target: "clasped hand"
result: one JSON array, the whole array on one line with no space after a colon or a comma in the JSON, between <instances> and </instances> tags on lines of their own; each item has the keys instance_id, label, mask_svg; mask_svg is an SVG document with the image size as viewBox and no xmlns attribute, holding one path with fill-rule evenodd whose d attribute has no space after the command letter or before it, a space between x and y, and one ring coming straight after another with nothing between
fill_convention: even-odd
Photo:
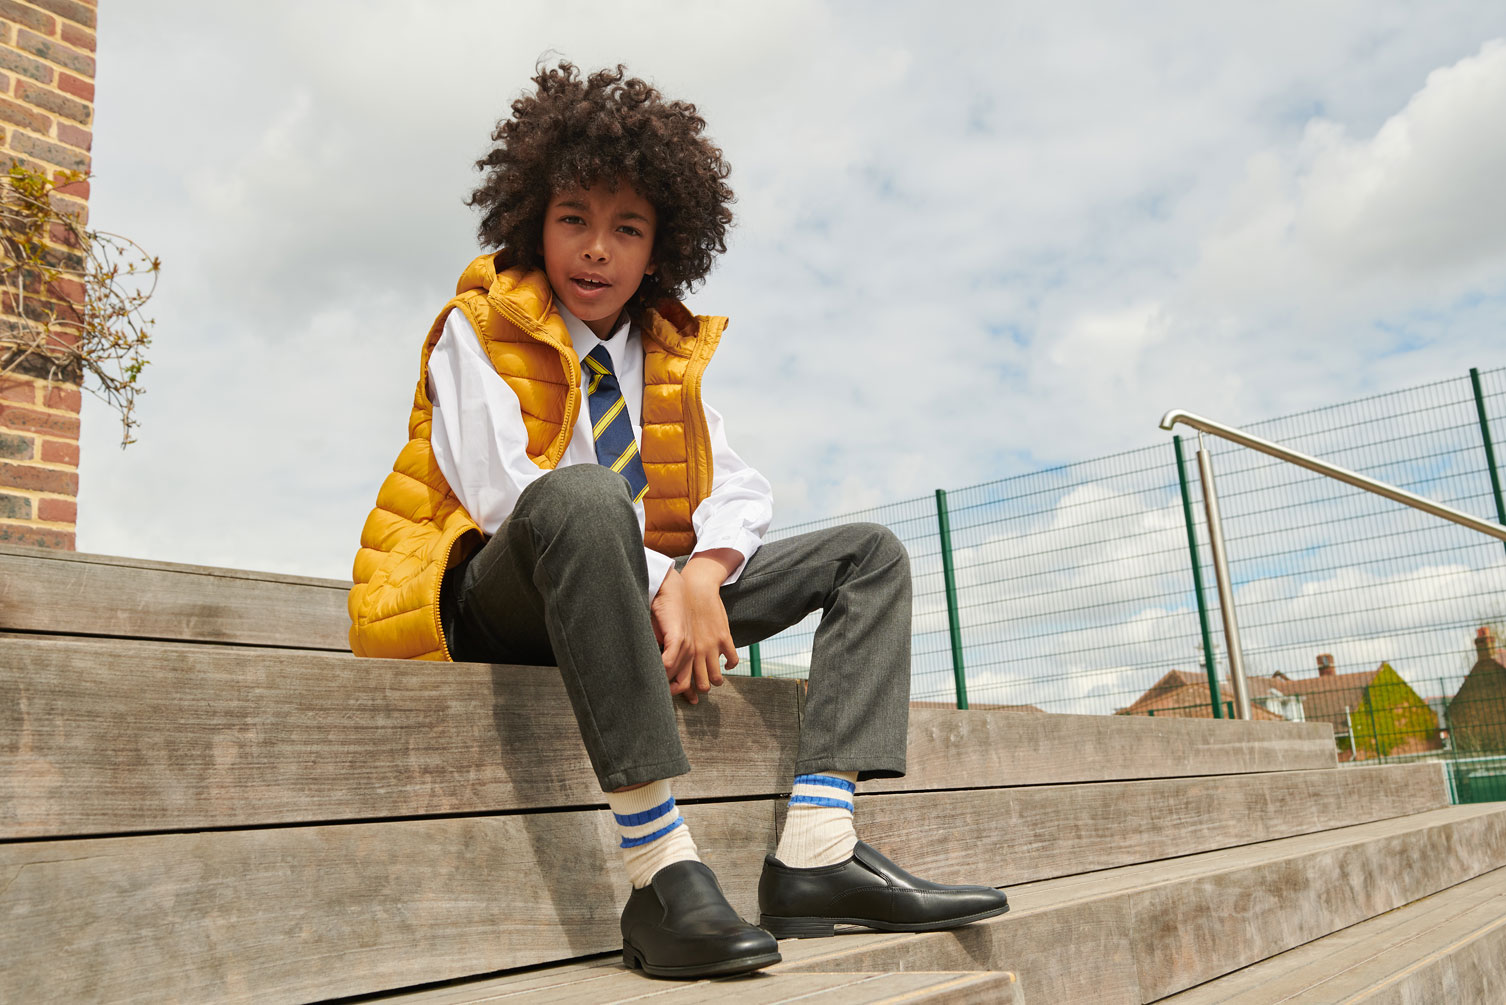
<instances>
[{"instance_id":1,"label":"clasped hand","mask_svg":"<svg viewBox=\"0 0 1506 1005\"><path fill-rule=\"evenodd\" d=\"M729 548L698 553L688 561L682 573L671 567L651 605L652 621L672 695L683 695L690 704L698 703L700 695L723 683L721 658L726 656L728 670L738 665L738 656L719 591L722 584L741 559L741 554Z\"/></svg>"}]
</instances>

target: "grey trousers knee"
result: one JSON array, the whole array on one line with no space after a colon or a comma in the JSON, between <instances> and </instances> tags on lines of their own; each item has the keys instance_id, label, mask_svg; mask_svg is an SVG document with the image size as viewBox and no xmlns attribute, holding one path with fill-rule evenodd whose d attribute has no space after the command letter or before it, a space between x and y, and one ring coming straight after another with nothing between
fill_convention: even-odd
<instances>
[{"instance_id":1,"label":"grey trousers knee","mask_svg":"<svg viewBox=\"0 0 1506 1005\"><path fill-rule=\"evenodd\" d=\"M679 739L668 683L652 628L643 542L624 478L598 465L577 465L550 472L525 489L509 518L476 554L446 575L441 600L446 640L459 660L558 666L599 784L607 791L685 773L691 769ZM734 639L739 647L768 638L817 610L824 612L815 635L796 771L855 770L861 778L901 776L905 770L910 670L911 596L908 553L888 529L875 524L849 524L765 544L753 555L738 580L720 591Z\"/></svg>"}]
</instances>

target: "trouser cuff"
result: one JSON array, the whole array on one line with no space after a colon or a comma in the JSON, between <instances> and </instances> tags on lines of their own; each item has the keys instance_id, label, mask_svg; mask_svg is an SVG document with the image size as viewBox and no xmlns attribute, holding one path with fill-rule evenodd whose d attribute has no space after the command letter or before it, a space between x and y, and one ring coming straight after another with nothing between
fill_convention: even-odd
<instances>
[{"instance_id":1,"label":"trouser cuff","mask_svg":"<svg viewBox=\"0 0 1506 1005\"><path fill-rule=\"evenodd\" d=\"M619 769L597 776L603 792L611 792L626 787L674 777L688 773L691 769L689 760L682 754L677 757Z\"/></svg>"}]
</instances>

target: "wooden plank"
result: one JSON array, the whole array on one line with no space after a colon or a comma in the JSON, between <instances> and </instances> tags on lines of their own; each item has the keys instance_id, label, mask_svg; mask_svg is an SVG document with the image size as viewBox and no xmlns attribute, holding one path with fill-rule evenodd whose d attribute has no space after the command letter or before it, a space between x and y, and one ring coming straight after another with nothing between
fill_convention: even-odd
<instances>
[{"instance_id":1,"label":"wooden plank","mask_svg":"<svg viewBox=\"0 0 1506 1005\"><path fill-rule=\"evenodd\" d=\"M0 838L44 837L604 805L557 669L359 659L311 653L160 644L0 640ZM797 681L733 679L697 706L675 702L681 735L695 769L675 783L680 799L771 794L789 789L798 737Z\"/></svg>"},{"instance_id":2,"label":"wooden plank","mask_svg":"<svg viewBox=\"0 0 1506 1005\"><path fill-rule=\"evenodd\" d=\"M896 791L1206 775L1326 768L1338 766L1331 725L1325 722L1298 723L1056 714L914 708L910 712L908 774L902 779L864 782L864 791Z\"/></svg>"},{"instance_id":3,"label":"wooden plank","mask_svg":"<svg viewBox=\"0 0 1506 1005\"><path fill-rule=\"evenodd\" d=\"M1506 806L1481 803L1229 850L1024 885L1010 890L1012 913L951 932L910 935L857 935L837 940L781 941L785 961L772 972L845 971L877 969L958 970L970 967L1013 971L1031 1001L1111 1005L1155 1001L1506 865Z\"/></svg>"},{"instance_id":4,"label":"wooden plank","mask_svg":"<svg viewBox=\"0 0 1506 1005\"><path fill-rule=\"evenodd\" d=\"M348 652L346 596L350 584L332 580L0 546L0 629L25 632L224 643Z\"/></svg>"},{"instance_id":5,"label":"wooden plank","mask_svg":"<svg viewBox=\"0 0 1506 1005\"><path fill-rule=\"evenodd\" d=\"M936 881L1004 886L1245 845L1432 810L1450 804L1441 764L1420 764L1143 781L870 796L858 795L855 821L863 838L915 873Z\"/></svg>"},{"instance_id":6,"label":"wooden plank","mask_svg":"<svg viewBox=\"0 0 1506 1005\"><path fill-rule=\"evenodd\" d=\"M1415 1002L1506 1002L1506 869L1499 869L1398 909L1163 1000L1168 1005L1264 1005L1273 1001L1298 1003L1363 1002L1373 1005Z\"/></svg>"},{"instance_id":7,"label":"wooden plank","mask_svg":"<svg viewBox=\"0 0 1506 1005\"><path fill-rule=\"evenodd\" d=\"M620 949L619 912L628 892L608 811L566 812L0 844L0 1001L304 1001L366 993ZM756 921L756 885L764 852L775 847L771 801L684 806L698 846L740 913Z\"/></svg>"},{"instance_id":8,"label":"wooden plank","mask_svg":"<svg viewBox=\"0 0 1506 1005\"><path fill-rule=\"evenodd\" d=\"M597 805L601 800L556 669L355 659L324 654L155 643L2 639L0 643L0 838L61 836ZM1297 740L1269 724L952 711L912 718L909 778L864 784L864 792L1192 775L1332 765L1327 741ZM675 705L694 770L676 785L682 799L787 793L798 744L798 681L734 678L698 706Z\"/></svg>"},{"instance_id":9,"label":"wooden plank","mask_svg":"<svg viewBox=\"0 0 1506 1005\"><path fill-rule=\"evenodd\" d=\"M648 999L668 1005L713 1005L733 1000L742 1005L778 1005L797 1001L823 1005L874 1005L886 1002L971 1005L981 1002L1002 1005L1021 1002L1014 974L994 972L950 973L921 972L770 974L761 972L738 977L686 982L655 980L639 973L622 970L618 961L562 983L550 970L535 973L529 982L497 987L487 980L452 988L442 997L428 993L390 996L381 1000L392 1005L467 1005L505 1000L510 1005L604 1005Z\"/></svg>"}]
</instances>

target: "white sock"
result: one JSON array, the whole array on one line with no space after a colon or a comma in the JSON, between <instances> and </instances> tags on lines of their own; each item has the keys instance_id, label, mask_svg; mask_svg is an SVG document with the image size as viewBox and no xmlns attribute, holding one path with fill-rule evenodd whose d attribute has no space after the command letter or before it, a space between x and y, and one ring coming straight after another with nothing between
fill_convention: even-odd
<instances>
[{"instance_id":1,"label":"white sock","mask_svg":"<svg viewBox=\"0 0 1506 1005\"><path fill-rule=\"evenodd\" d=\"M825 771L820 773L796 776L783 831L775 855L779 861L792 868L810 868L840 864L852 856L857 839L853 823L853 802L857 772Z\"/></svg>"},{"instance_id":2,"label":"white sock","mask_svg":"<svg viewBox=\"0 0 1506 1005\"><path fill-rule=\"evenodd\" d=\"M694 841L674 801L668 779L653 782L630 791L605 794L621 835L620 847L631 884L635 888L646 887L660 868L679 861L700 861Z\"/></svg>"}]
</instances>

